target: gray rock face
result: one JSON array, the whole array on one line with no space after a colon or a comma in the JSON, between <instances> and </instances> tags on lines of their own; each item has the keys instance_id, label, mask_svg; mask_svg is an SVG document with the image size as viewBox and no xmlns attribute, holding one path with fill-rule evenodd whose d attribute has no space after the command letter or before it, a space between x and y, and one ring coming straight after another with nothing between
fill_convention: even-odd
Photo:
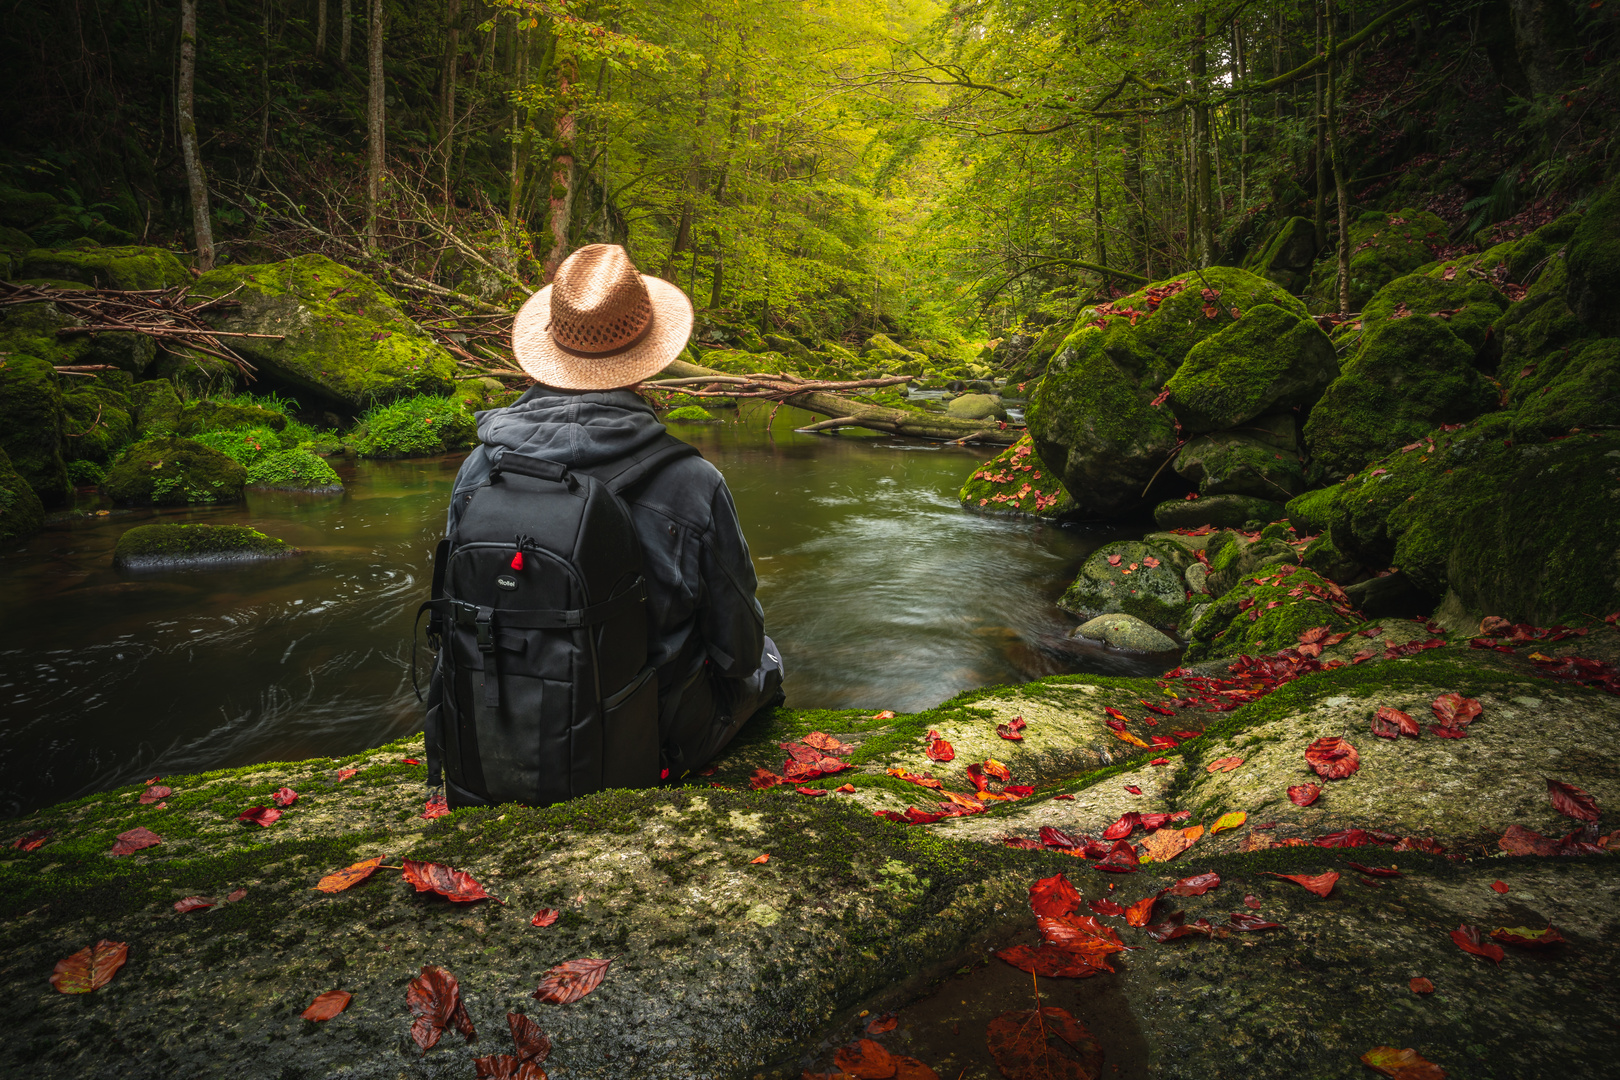
<instances>
[{"instance_id":1,"label":"gray rock face","mask_svg":"<svg viewBox=\"0 0 1620 1080\"><path fill-rule=\"evenodd\" d=\"M1164 653L1175 651L1178 647L1175 641L1134 616L1119 614L1097 616L1073 630L1071 636L1103 641L1114 647L1137 652Z\"/></svg>"},{"instance_id":2,"label":"gray rock face","mask_svg":"<svg viewBox=\"0 0 1620 1080\"><path fill-rule=\"evenodd\" d=\"M1073 582L1058 601L1058 606L1088 620L1100 615L1117 614L1132 615L1154 626L1168 628L1179 624L1187 603L1181 571L1190 561L1184 552L1139 542L1122 542L1104 546L1090 556Z\"/></svg>"},{"instance_id":3,"label":"gray rock face","mask_svg":"<svg viewBox=\"0 0 1620 1080\"><path fill-rule=\"evenodd\" d=\"M1007 414L999 397L991 394L969 393L954 398L946 404L946 411L949 415L965 419L989 419L1006 420Z\"/></svg>"}]
</instances>

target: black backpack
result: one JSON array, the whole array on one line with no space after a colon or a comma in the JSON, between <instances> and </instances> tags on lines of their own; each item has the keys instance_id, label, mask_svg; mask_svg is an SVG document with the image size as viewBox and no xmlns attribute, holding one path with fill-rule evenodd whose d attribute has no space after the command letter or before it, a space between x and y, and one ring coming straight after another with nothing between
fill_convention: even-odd
<instances>
[{"instance_id":1,"label":"black backpack","mask_svg":"<svg viewBox=\"0 0 1620 1080\"><path fill-rule=\"evenodd\" d=\"M458 523L435 552L432 597L417 613L430 612L429 641L438 654L429 688L425 732L430 786L439 786L442 766L450 806L489 805L504 802L545 805L608 788L650 786L660 781L661 765L657 677L647 662L649 633L642 549L623 496L669 462L698 451L668 434L628 459L580 470L506 451L495 455L487 482L464 495Z\"/></svg>"}]
</instances>

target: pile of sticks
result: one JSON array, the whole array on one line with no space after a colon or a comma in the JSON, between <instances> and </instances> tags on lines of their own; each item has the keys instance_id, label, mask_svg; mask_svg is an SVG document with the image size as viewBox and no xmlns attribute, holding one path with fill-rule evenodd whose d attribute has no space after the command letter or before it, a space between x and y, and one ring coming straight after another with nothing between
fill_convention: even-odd
<instances>
[{"instance_id":1,"label":"pile of sticks","mask_svg":"<svg viewBox=\"0 0 1620 1080\"><path fill-rule=\"evenodd\" d=\"M191 302L188 286L157 290L68 289L0 281L0 307L32 303L50 303L81 322L57 330L58 337L105 333L134 333L158 339L167 349L190 351L232 363L247 379L253 379L255 368L223 339L282 339L282 335L229 332L212 329L201 317L208 312L240 307L240 303L227 296ZM57 370L74 374L106 369L109 365L60 365Z\"/></svg>"},{"instance_id":2,"label":"pile of sticks","mask_svg":"<svg viewBox=\"0 0 1620 1080\"><path fill-rule=\"evenodd\" d=\"M745 376L719 375L650 380L640 384L642 388L662 390L684 388L682 393L697 397L749 398L782 401L793 395L815 392L835 392L897 385L909 382L911 377L905 375L850 381L809 380L790 373L756 373Z\"/></svg>"}]
</instances>

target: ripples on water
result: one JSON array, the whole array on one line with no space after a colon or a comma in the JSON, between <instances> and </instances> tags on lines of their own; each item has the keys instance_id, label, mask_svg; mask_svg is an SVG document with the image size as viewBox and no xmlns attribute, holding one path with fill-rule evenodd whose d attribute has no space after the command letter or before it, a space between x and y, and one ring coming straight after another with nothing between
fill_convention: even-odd
<instances>
[{"instance_id":1,"label":"ripples on water","mask_svg":"<svg viewBox=\"0 0 1620 1080\"><path fill-rule=\"evenodd\" d=\"M349 753L416 731L421 714L409 681L411 619L430 582L430 561L458 458L340 466L348 490L339 498L250 491L247 505L163 514L161 520L251 524L302 548L304 555L274 563L160 575L119 575L109 561L120 532L155 516L120 512L49 530L0 558L7 618L0 625L0 814L10 814L146 776ZM1119 673L1159 670L1155 661L1077 646L1066 638L1073 621L1051 605L1090 550L1125 531L1057 529L964 513L954 494L985 451L899 444L887 439L795 435L809 415L784 408L768 433L763 409L750 409L742 423L677 428L726 473L755 559L768 629L785 653L791 706L920 709L973 686L1077 670Z\"/></svg>"}]
</instances>

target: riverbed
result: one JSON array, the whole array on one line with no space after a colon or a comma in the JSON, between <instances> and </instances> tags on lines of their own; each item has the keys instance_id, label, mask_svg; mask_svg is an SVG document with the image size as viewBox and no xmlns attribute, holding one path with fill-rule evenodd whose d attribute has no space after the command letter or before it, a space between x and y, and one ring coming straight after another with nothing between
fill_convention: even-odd
<instances>
[{"instance_id":1,"label":"riverbed","mask_svg":"<svg viewBox=\"0 0 1620 1080\"><path fill-rule=\"evenodd\" d=\"M44 533L0 556L0 809L2 817L148 776L351 753L408 734L421 724L411 680L411 617L429 589L431 556L460 456L394 462L332 459L346 486L337 497L250 490L245 504L160 512L115 509L90 492ZM955 500L963 479L991 450L855 435L803 435L792 430L816 418L796 410L749 407L718 424L672 426L726 473L755 562L768 626L786 658L788 701L795 707L913 710L933 705L966 688L1075 671L1138 675L1163 669L1163 659L1133 656L1068 640L1073 620L1052 604L1088 554L1106 541L1133 534L1129 527L1058 527L966 513ZM120 574L111 567L111 551L123 530L153 520L252 525L300 547L300 556L263 564L147 575Z\"/></svg>"}]
</instances>

